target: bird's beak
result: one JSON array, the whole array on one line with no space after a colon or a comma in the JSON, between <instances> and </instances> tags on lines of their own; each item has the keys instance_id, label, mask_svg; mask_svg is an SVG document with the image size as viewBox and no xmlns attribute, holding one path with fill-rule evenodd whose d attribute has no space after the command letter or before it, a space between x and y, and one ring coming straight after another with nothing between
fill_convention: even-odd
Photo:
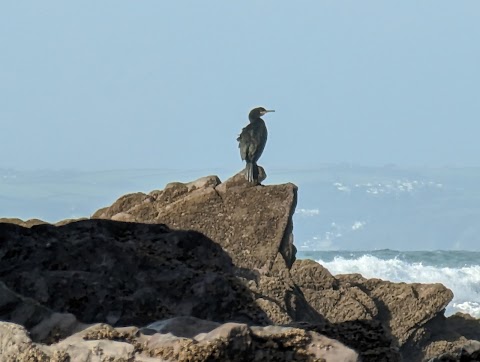
<instances>
[{"instance_id":1,"label":"bird's beak","mask_svg":"<svg viewBox=\"0 0 480 362\"><path fill-rule=\"evenodd\" d=\"M262 116L269 112L275 112L275 110L265 110L261 112L261 114Z\"/></svg>"}]
</instances>

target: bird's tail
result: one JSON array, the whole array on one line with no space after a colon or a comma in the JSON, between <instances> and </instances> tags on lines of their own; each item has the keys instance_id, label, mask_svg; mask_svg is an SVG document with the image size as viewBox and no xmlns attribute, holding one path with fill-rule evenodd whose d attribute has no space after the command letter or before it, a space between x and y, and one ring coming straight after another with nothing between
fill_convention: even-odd
<instances>
[{"instance_id":1,"label":"bird's tail","mask_svg":"<svg viewBox=\"0 0 480 362\"><path fill-rule=\"evenodd\" d=\"M258 174L259 172L257 164L254 162L247 162L246 164L245 173L246 179L250 182L258 183Z\"/></svg>"}]
</instances>

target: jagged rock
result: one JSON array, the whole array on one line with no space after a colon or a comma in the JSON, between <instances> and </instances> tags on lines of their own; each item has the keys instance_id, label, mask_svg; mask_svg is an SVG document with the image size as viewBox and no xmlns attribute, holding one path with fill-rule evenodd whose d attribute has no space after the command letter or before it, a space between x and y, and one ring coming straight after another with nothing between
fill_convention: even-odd
<instances>
[{"instance_id":1,"label":"jagged rock","mask_svg":"<svg viewBox=\"0 0 480 362\"><path fill-rule=\"evenodd\" d=\"M223 183L215 176L206 177L187 184L177 182L169 184L162 191L153 191L148 194L138 193L123 196L108 208L104 208L93 214L92 218L100 218L147 223L163 223L173 228L199 231L219 243L230 256L237 267L256 269L264 273L270 271L278 253L281 254L286 265L290 267L295 259L292 232L292 216L296 205L297 189L293 184L266 186L250 186L243 175L240 173Z\"/></svg>"},{"instance_id":2,"label":"jagged rock","mask_svg":"<svg viewBox=\"0 0 480 362\"><path fill-rule=\"evenodd\" d=\"M475 361L479 360L480 354L478 347L479 346L480 320L461 313L446 318L440 314L417 329L412 335L403 347L405 358L410 360L455 361Z\"/></svg>"},{"instance_id":3,"label":"jagged rock","mask_svg":"<svg viewBox=\"0 0 480 362\"><path fill-rule=\"evenodd\" d=\"M291 270L292 276L296 284L303 289L306 289L316 291L323 290L338 289L338 280L334 277L331 274L327 269L313 260L306 259L304 260L297 260L293 265Z\"/></svg>"},{"instance_id":4,"label":"jagged rock","mask_svg":"<svg viewBox=\"0 0 480 362\"><path fill-rule=\"evenodd\" d=\"M480 361L480 341L467 341L461 344L463 346L455 348L453 352L445 353L436 356L428 360L428 362L476 362ZM431 351L431 347L435 348L437 343L433 343L426 352L427 356L436 353ZM441 346L439 350L445 350L445 346ZM452 344L451 342L447 342L443 341L443 342L448 344ZM447 349L452 349L452 347L448 345Z\"/></svg>"},{"instance_id":5,"label":"jagged rock","mask_svg":"<svg viewBox=\"0 0 480 362\"><path fill-rule=\"evenodd\" d=\"M163 225L124 223L106 220L86 220L61 226L43 225L26 228L10 224L0 224L0 241L2 245L0 256L0 277L6 285L17 293L35 300L55 311L72 313L83 322L108 322L119 325L145 324L152 320L181 315L190 315L213 320L236 320L254 322L262 324L269 322L269 318L255 303L255 297L233 273L233 265L229 256L212 240L195 231L173 231ZM41 314L32 311L21 316L24 320L8 317L30 327L40 321L28 322L28 315L42 319Z\"/></svg>"},{"instance_id":6,"label":"jagged rock","mask_svg":"<svg viewBox=\"0 0 480 362\"><path fill-rule=\"evenodd\" d=\"M308 303L330 322L335 323L363 320L378 320L383 322L388 329L388 333L392 335L398 347L402 347L422 326L439 315L443 315L444 309L453 297L452 291L440 284L416 284L394 283L377 279L367 279L357 274L332 276L327 270L311 261L296 261L291 271L293 278L300 287ZM402 348L402 353L417 356L420 352L419 345L424 336L418 335L415 341ZM318 276L323 281L317 285L312 281Z\"/></svg>"},{"instance_id":7,"label":"jagged rock","mask_svg":"<svg viewBox=\"0 0 480 362\"><path fill-rule=\"evenodd\" d=\"M357 277L353 280L346 276L344 276L339 279L342 283L347 282L350 287L356 286L362 290L373 299L378 309L379 319L386 321L391 332L398 342L398 346L402 346L418 328L438 315L443 313L447 305L453 299L453 292L441 284L395 283L378 279L365 279L361 282Z\"/></svg>"},{"instance_id":8,"label":"jagged rock","mask_svg":"<svg viewBox=\"0 0 480 362\"><path fill-rule=\"evenodd\" d=\"M446 326L442 329L452 330L465 337L469 339L476 340L480 340L480 319L477 319L467 314L461 313L457 313L449 317L445 320Z\"/></svg>"},{"instance_id":9,"label":"jagged rock","mask_svg":"<svg viewBox=\"0 0 480 362\"><path fill-rule=\"evenodd\" d=\"M333 323L326 321L320 324L313 325L302 323L294 323L293 326L297 326L305 329L314 331L339 341L348 346L354 347L359 354L362 362L401 362L402 358L398 349L392 346L392 340L386 331L382 323L376 320L357 320L338 323Z\"/></svg>"},{"instance_id":10,"label":"jagged rock","mask_svg":"<svg viewBox=\"0 0 480 362\"><path fill-rule=\"evenodd\" d=\"M148 194L136 193L121 197L109 207L98 211L91 217L148 223L164 223L171 227L199 231L216 241L228 254L237 268L246 271L245 278L254 281L248 285L257 295L256 302L267 315L273 323L287 323L293 320L309 320L318 322L322 319L307 303L291 278L288 270L295 260L296 249L293 245L293 225L292 218L296 204L297 188L292 184L265 186L253 186L247 182L243 174L239 173L223 183L215 176L205 177L189 183L170 183L162 190L153 191Z\"/></svg>"},{"instance_id":11,"label":"jagged rock","mask_svg":"<svg viewBox=\"0 0 480 362\"><path fill-rule=\"evenodd\" d=\"M317 267L310 262L304 262L299 266L293 266L292 271L294 280L301 285L306 299L316 310L330 321L335 323L362 319L378 319L386 322L392 334L400 347L408 340L414 331L434 317L443 312L446 306L453 297L452 291L440 284L416 284L394 283L377 279L366 279L358 275L339 275L334 278L321 267ZM319 287L304 281L311 279L312 270L318 275L325 275L324 279L328 280L327 286L331 284L331 288Z\"/></svg>"},{"instance_id":12,"label":"jagged rock","mask_svg":"<svg viewBox=\"0 0 480 362\"><path fill-rule=\"evenodd\" d=\"M377 308L372 298L359 288L355 286L350 286L341 287L339 281L331 275L329 271L317 263L311 260L298 260L294 264L291 270L292 277L296 283L301 289L306 299L313 308L328 320L332 322L338 323L346 321L372 319L376 317L378 313ZM318 280L317 284L314 280Z\"/></svg>"}]
</instances>

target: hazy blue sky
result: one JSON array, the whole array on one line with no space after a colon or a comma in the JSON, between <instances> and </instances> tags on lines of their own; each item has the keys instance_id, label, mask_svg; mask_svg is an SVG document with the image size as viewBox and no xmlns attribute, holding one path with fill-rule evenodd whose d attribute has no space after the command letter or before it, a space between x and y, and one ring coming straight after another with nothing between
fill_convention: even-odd
<instances>
[{"instance_id":1,"label":"hazy blue sky","mask_svg":"<svg viewBox=\"0 0 480 362\"><path fill-rule=\"evenodd\" d=\"M278 112L266 116L270 137L260 163L268 168L309 168L322 163L347 162L369 165L393 163L401 165L480 165L480 91L480 1L472 1L267 1L57 1L3 1L0 6L0 168L35 169L117 169L142 168L209 169L242 167L236 140L251 107L262 105Z\"/></svg>"}]
</instances>

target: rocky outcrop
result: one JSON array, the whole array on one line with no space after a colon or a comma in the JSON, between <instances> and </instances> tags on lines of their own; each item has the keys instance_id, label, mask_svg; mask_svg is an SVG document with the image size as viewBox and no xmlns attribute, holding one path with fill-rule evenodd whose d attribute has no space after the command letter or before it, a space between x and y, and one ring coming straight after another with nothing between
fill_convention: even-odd
<instances>
[{"instance_id":1,"label":"rocky outcrop","mask_svg":"<svg viewBox=\"0 0 480 362\"><path fill-rule=\"evenodd\" d=\"M107 324L96 324L85 328L61 341L47 345L33 342L24 328L16 324L0 322L0 353L3 361L36 361L41 362L92 361L129 361L133 362L162 361L200 362L205 361L236 361L260 362L272 360L281 361L294 361L357 362L358 354L341 343L311 331L289 327L262 327L236 323L219 324L190 317L180 317L154 323L142 329L133 327L125 328L115 328Z\"/></svg>"},{"instance_id":2,"label":"rocky outcrop","mask_svg":"<svg viewBox=\"0 0 480 362\"><path fill-rule=\"evenodd\" d=\"M466 314L458 313L447 318L441 314L436 316L415 331L405 345L405 359L409 360L448 361L458 362L469 361L480 361L480 320L474 318Z\"/></svg>"},{"instance_id":3,"label":"rocky outcrop","mask_svg":"<svg viewBox=\"0 0 480 362\"><path fill-rule=\"evenodd\" d=\"M387 321L389 329L397 342L400 347L409 339L416 329L444 311L447 305L453 299L453 293L447 288L440 284L418 284L394 283L377 279L366 279L359 276L343 275L337 277L340 283L340 288L357 289L368 295L375 302L375 307L373 315L381 320Z\"/></svg>"},{"instance_id":4,"label":"rocky outcrop","mask_svg":"<svg viewBox=\"0 0 480 362\"><path fill-rule=\"evenodd\" d=\"M431 333L424 332L439 318L443 318L443 311L453 297L452 292L441 284L417 284L395 283L378 279L367 279L358 274L332 276L329 271L314 261L308 260L297 260L290 271L296 284L301 288L308 303L317 311L329 321L336 324L349 321L368 320L376 320L382 322L398 347L407 360L420 361L427 357L435 356L448 351L453 351L464 345L468 340L460 333L448 336L445 331L453 332L453 328L445 326L444 332L438 334L440 341L455 341L455 343L443 344L437 348L432 347Z\"/></svg>"},{"instance_id":5,"label":"rocky outcrop","mask_svg":"<svg viewBox=\"0 0 480 362\"><path fill-rule=\"evenodd\" d=\"M253 187L245 180L244 173L240 173L223 183L215 176L205 177L193 182L185 184L176 182L167 185L164 190L153 191L148 194L136 193L121 197L109 207L97 211L91 218L96 219L106 219L147 223L163 223L171 227L198 231L216 241L228 255L239 272L237 274L245 277L249 282L249 288L257 296L256 303L268 316L273 323L288 323L298 320L321 322L321 318L305 301L303 296L290 277L288 270L295 260L296 249L293 244L293 228L292 217L296 206L297 188L292 184Z\"/></svg>"},{"instance_id":6,"label":"rocky outcrop","mask_svg":"<svg viewBox=\"0 0 480 362\"><path fill-rule=\"evenodd\" d=\"M98 211L91 217L122 221L165 224L172 228L194 230L199 231L218 243L230 256L236 266L250 269L265 273L271 271L278 254L287 267L291 266L295 259L296 250L293 244L292 229L292 219L297 199L297 188L292 184L250 187L242 172L222 184L217 176L209 176L187 184L177 182L168 184L164 190L153 191L148 194L138 193L123 196L109 207Z\"/></svg>"},{"instance_id":7,"label":"rocky outcrop","mask_svg":"<svg viewBox=\"0 0 480 362\"><path fill-rule=\"evenodd\" d=\"M141 361L148 357L176 360L203 361L216 356L217 360L260 361L270 358L285 360L313 361L322 359L336 361L341 355L344 361L357 361L357 354L340 343L312 331L292 327L276 328L262 326L272 323L270 310L275 306L275 318L292 321L298 312L287 310L273 299L262 294L253 273L253 279L247 279L248 274L234 266L229 256L214 242L199 232L170 230L166 225L129 223L107 220L85 220L58 227L44 224L27 228L11 224L0 224L0 241L2 245L0 256L0 311L2 319L20 324L29 329L33 342L26 337L25 330L8 323L0 332L5 346L2 355L22 356L20 360L55 361L109 358ZM130 325L141 326L159 318L165 321L145 327L143 333L151 337L135 338L114 332L110 326L102 327L106 332L93 339L85 338L86 324L100 322L115 325ZM187 315L205 319L206 330L192 332L192 319L180 321L189 332L174 339L169 336L173 323L163 319L179 315ZM281 289L286 285L276 284L271 287L281 296L294 291ZM235 337L240 329L242 340ZM236 324L219 324L234 320ZM147 347L138 348L146 343Z\"/></svg>"},{"instance_id":8,"label":"rocky outcrop","mask_svg":"<svg viewBox=\"0 0 480 362\"><path fill-rule=\"evenodd\" d=\"M71 223L63 226L41 225L25 228L10 224L0 224L1 251L0 276L2 281L18 294L32 299L55 311L72 313L85 323L102 322L124 325L141 325L151 321L179 315L190 315L200 318L218 320L237 320L265 324L271 322L268 316L256 305L254 296L233 273L233 265L230 258L220 246L202 234L194 231L174 231L162 224L148 224L126 223L107 220L87 220ZM22 325L31 326L27 321L22 321Z\"/></svg>"},{"instance_id":9,"label":"rocky outcrop","mask_svg":"<svg viewBox=\"0 0 480 362\"><path fill-rule=\"evenodd\" d=\"M100 351L110 359L121 358L141 361L165 359L176 360L315 360L354 361L358 357L363 361L401 361L400 353L409 361L421 361L447 353L475 353L475 321L444 319L443 310L452 297L451 291L441 285L395 283L353 275L334 276L314 261L295 259L292 217L296 204L297 190L295 185L251 186L241 173L222 183L214 175L189 183L171 183L163 190L125 195L108 207L97 211L90 220L60 222L55 226L35 221L0 224L0 306L0 319L23 325L30 333L30 338L13 325L0 325L0 337L18 333L19 343L29 347L22 353L39 354L37 360L63 361L72 356L95 359Z\"/></svg>"},{"instance_id":10,"label":"rocky outcrop","mask_svg":"<svg viewBox=\"0 0 480 362\"><path fill-rule=\"evenodd\" d=\"M159 222L199 231L218 241L231 257L235 265L260 271L253 290L278 300L286 300L286 294L280 295L264 286L282 285L281 290L289 289L314 311L308 315L294 316L290 313L288 319L274 318L278 322L284 323L310 319L316 312L325 320L336 325L358 321L379 321L385 326L387 334L391 336L395 346L403 351L414 350L420 354L418 337L415 343L411 343L418 331L431 320L443 315L444 309L453 296L450 290L439 284L429 285L397 283L373 279L368 280L358 275L333 276L324 268L314 261L302 260L294 261L295 250L293 243L291 216L296 203L296 189L292 184L250 188L241 173L222 184L214 175L188 184L173 183L161 191L153 191L148 194L132 194L119 199L112 206L98 211L93 217L158 223ZM280 303L287 311L289 306ZM263 300L256 300L261 307ZM278 232L273 235L272 228Z\"/></svg>"}]
</instances>

